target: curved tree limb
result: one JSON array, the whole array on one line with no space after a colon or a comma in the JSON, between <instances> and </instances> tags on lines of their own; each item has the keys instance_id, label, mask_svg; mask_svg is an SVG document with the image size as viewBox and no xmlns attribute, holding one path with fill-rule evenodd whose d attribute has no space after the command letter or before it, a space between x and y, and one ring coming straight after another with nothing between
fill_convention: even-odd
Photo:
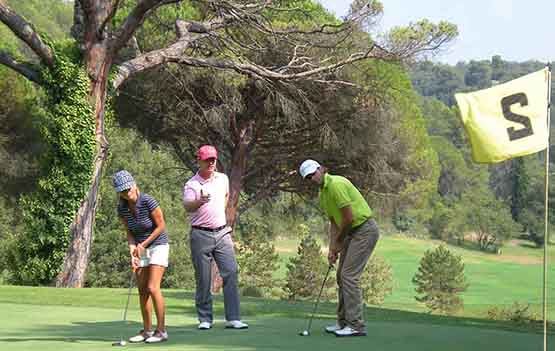
<instances>
[{"instance_id":1,"label":"curved tree limb","mask_svg":"<svg viewBox=\"0 0 555 351\"><path fill-rule=\"evenodd\" d=\"M6 25L14 34L28 45L47 66L52 67L54 64L54 56L52 51L48 45L47 46L32 25L2 2L0 2L0 21Z\"/></svg>"},{"instance_id":2,"label":"curved tree limb","mask_svg":"<svg viewBox=\"0 0 555 351\"><path fill-rule=\"evenodd\" d=\"M185 56L179 54L175 56L175 51L174 47L179 42L165 49L158 50L129 61L121 65L120 69L116 76L116 87L120 85L123 81L131 75L167 63L177 63L197 67L206 67L219 69L232 70L238 73L247 75L257 79L278 80L294 80L305 79L335 70L343 66L359 61L370 58L378 58L384 60L389 59L393 61L397 59L392 55L378 55L372 50L356 53L343 60L324 66L293 73L280 73L259 65L252 63L242 63L227 59L209 58L201 58ZM319 83L325 80L319 79Z\"/></svg>"},{"instance_id":3,"label":"curved tree limb","mask_svg":"<svg viewBox=\"0 0 555 351\"><path fill-rule=\"evenodd\" d=\"M149 14L160 6L179 2L182 0L140 0L133 10L129 14L119 29L114 35L111 45L113 52L116 53L127 43Z\"/></svg>"},{"instance_id":4,"label":"curved tree limb","mask_svg":"<svg viewBox=\"0 0 555 351\"><path fill-rule=\"evenodd\" d=\"M29 80L35 83L40 84L41 82L39 72L36 71L31 64L23 62L19 62L6 52L0 51L0 63L12 69L22 75Z\"/></svg>"},{"instance_id":5,"label":"curved tree limb","mask_svg":"<svg viewBox=\"0 0 555 351\"><path fill-rule=\"evenodd\" d=\"M106 27L107 27L108 23L113 19L117 12L119 8L121 0L113 0L115 1L111 7L108 14L104 19L101 24L98 31L100 36L102 36Z\"/></svg>"}]
</instances>

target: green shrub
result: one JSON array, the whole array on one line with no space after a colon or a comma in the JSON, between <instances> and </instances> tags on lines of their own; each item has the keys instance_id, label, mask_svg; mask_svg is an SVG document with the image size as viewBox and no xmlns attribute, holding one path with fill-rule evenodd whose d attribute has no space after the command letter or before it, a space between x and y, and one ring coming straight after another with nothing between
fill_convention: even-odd
<instances>
[{"instance_id":1,"label":"green shrub","mask_svg":"<svg viewBox=\"0 0 555 351\"><path fill-rule=\"evenodd\" d=\"M374 305L381 305L384 303L385 297L391 295L393 288L393 279L391 266L383 259L377 256L373 256L369 261L361 277L361 282L360 282L363 293L364 301L369 304Z\"/></svg>"},{"instance_id":2,"label":"green shrub","mask_svg":"<svg viewBox=\"0 0 555 351\"><path fill-rule=\"evenodd\" d=\"M301 224L298 228L298 232L302 238L297 250L297 255L291 259L287 266L286 282L284 286L284 290L290 300L309 298L313 299L317 297L325 276L328 266L326 258L322 255L320 246L314 236L309 234L309 228L305 225ZM328 299L335 295L335 291L331 288L336 286L334 276L331 272L322 295L322 299Z\"/></svg>"},{"instance_id":3,"label":"green shrub","mask_svg":"<svg viewBox=\"0 0 555 351\"><path fill-rule=\"evenodd\" d=\"M431 312L438 311L441 313L451 314L463 308L463 301L459 294L467 289L468 285L465 281L464 270L464 266L461 256L452 254L447 248L442 245L433 250L427 250L420 262L419 268L412 281L416 286L416 292L421 296L415 296L416 300L425 304Z\"/></svg>"},{"instance_id":4,"label":"green shrub","mask_svg":"<svg viewBox=\"0 0 555 351\"><path fill-rule=\"evenodd\" d=\"M528 324L540 320L540 317L536 314L529 311L530 304L515 302L508 308L502 307L497 307L497 306L490 308L487 312L488 318L494 320L507 321L511 321L518 324Z\"/></svg>"},{"instance_id":5,"label":"green shrub","mask_svg":"<svg viewBox=\"0 0 555 351\"><path fill-rule=\"evenodd\" d=\"M181 231L176 232L172 231L170 234L170 250L169 265L162 281L162 287L167 288L178 288L192 290L196 287L196 284L189 243L188 233Z\"/></svg>"},{"instance_id":6,"label":"green shrub","mask_svg":"<svg viewBox=\"0 0 555 351\"><path fill-rule=\"evenodd\" d=\"M276 252L273 243L267 239L264 234L266 227L265 222L259 219L249 218L243 222L241 240L237 247L237 259L240 271L239 282L239 287L242 294L246 296L259 297L267 296L276 283L273 277L273 273L278 269L279 256Z\"/></svg>"},{"instance_id":7,"label":"green shrub","mask_svg":"<svg viewBox=\"0 0 555 351\"><path fill-rule=\"evenodd\" d=\"M9 266L12 255L17 246L18 239L18 235L11 232L6 232L2 234L2 245L0 245L0 285L8 284L12 281L11 270Z\"/></svg>"},{"instance_id":8,"label":"green shrub","mask_svg":"<svg viewBox=\"0 0 555 351\"><path fill-rule=\"evenodd\" d=\"M434 205L432 215L428 222L429 231L432 236L433 237L447 242L450 238L449 236L450 234L448 230L452 215L452 210L448 206L444 205L441 201L437 201Z\"/></svg>"},{"instance_id":9,"label":"green shrub","mask_svg":"<svg viewBox=\"0 0 555 351\"><path fill-rule=\"evenodd\" d=\"M392 220L394 225L396 229L402 232L408 231L409 230L413 228L416 223L416 220L411 216L406 213L402 212L398 212L393 216Z\"/></svg>"},{"instance_id":10,"label":"green shrub","mask_svg":"<svg viewBox=\"0 0 555 351\"><path fill-rule=\"evenodd\" d=\"M123 229L115 229L103 232L96 230L96 237L91 251L90 262L87 272L86 282L85 285L89 287L125 287L128 283L130 268L130 259L128 247Z\"/></svg>"}]
</instances>

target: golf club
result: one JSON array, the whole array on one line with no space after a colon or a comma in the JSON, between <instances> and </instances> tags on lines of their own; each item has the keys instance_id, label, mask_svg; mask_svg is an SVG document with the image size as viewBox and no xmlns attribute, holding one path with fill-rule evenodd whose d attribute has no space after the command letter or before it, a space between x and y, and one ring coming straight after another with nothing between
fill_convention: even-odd
<instances>
[{"instance_id":1,"label":"golf club","mask_svg":"<svg viewBox=\"0 0 555 351\"><path fill-rule=\"evenodd\" d=\"M130 276L129 283L129 287L128 291L127 298L123 315L123 324L125 327L127 314L133 284L134 271L132 269ZM121 335L120 341L119 341L112 343L112 346L124 346L128 343L124 340L123 333L123 331Z\"/></svg>"},{"instance_id":2,"label":"golf club","mask_svg":"<svg viewBox=\"0 0 555 351\"><path fill-rule=\"evenodd\" d=\"M309 336L313 318L317 309L322 292L329 275L330 271L333 269L333 265L329 265L329 266L324 279L316 301L311 315L308 324L307 329L299 333L299 335L304 336Z\"/></svg>"}]
</instances>

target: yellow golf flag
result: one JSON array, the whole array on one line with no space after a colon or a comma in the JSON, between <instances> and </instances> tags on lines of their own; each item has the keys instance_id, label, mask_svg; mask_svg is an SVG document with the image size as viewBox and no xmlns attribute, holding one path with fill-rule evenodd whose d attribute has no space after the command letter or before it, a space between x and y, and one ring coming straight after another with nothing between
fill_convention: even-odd
<instances>
[{"instance_id":1,"label":"yellow golf flag","mask_svg":"<svg viewBox=\"0 0 555 351\"><path fill-rule=\"evenodd\" d=\"M454 94L460 110L461 117L472 146L472 155L475 162L484 163L493 163L503 161L515 157L531 154L547 148L549 129L547 125L548 89L549 70L547 68L490 88L470 93L464 93Z\"/></svg>"}]
</instances>

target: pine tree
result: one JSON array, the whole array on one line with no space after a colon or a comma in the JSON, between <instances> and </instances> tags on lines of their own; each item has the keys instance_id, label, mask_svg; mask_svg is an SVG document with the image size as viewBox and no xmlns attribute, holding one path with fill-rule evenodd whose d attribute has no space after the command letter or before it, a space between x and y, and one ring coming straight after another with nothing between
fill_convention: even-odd
<instances>
[{"instance_id":1,"label":"pine tree","mask_svg":"<svg viewBox=\"0 0 555 351\"><path fill-rule=\"evenodd\" d=\"M463 299L458 295L467 289L468 285L466 282L464 274L464 266L461 256L452 254L448 249L442 245L433 250L427 250L420 262L419 268L412 281L416 286L416 292L421 296L415 296L416 300L424 303L429 308L430 312L437 311L441 313L451 314L463 308Z\"/></svg>"},{"instance_id":2,"label":"pine tree","mask_svg":"<svg viewBox=\"0 0 555 351\"><path fill-rule=\"evenodd\" d=\"M370 257L370 259L361 277L360 283L363 293L364 301L371 305L382 305L386 297L392 293L393 287L392 267L383 258L376 256Z\"/></svg>"},{"instance_id":3,"label":"pine tree","mask_svg":"<svg viewBox=\"0 0 555 351\"><path fill-rule=\"evenodd\" d=\"M237 251L238 251L237 259L240 271L240 277L239 286L243 295L249 296L262 297L275 286L275 281L272 274L278 269L279 256L276 252L273 243L267 239L263 234L269 230L259 221L250 219L243 224L244 228L241 234L241 241Z\"/></svg>"},{"instance_id":4,"label":"pine tree","mask_svg":"<svg viewBox=\"0 0 555 351\"><path fill-rule=\"evenodd\" d=\"M299 227L299 232L302 238L297 250L297 255L291 259L287 266L286 282L284 289L290 299L315 298L319 292L328 267L325 257L321 254L321 248L315 237L309 234L309 228L302 223ZM335 285L330 273L325 287L329 288ZM323 292L322 298L330 297L330 293Z\"/></svg>"}]
</instances>

